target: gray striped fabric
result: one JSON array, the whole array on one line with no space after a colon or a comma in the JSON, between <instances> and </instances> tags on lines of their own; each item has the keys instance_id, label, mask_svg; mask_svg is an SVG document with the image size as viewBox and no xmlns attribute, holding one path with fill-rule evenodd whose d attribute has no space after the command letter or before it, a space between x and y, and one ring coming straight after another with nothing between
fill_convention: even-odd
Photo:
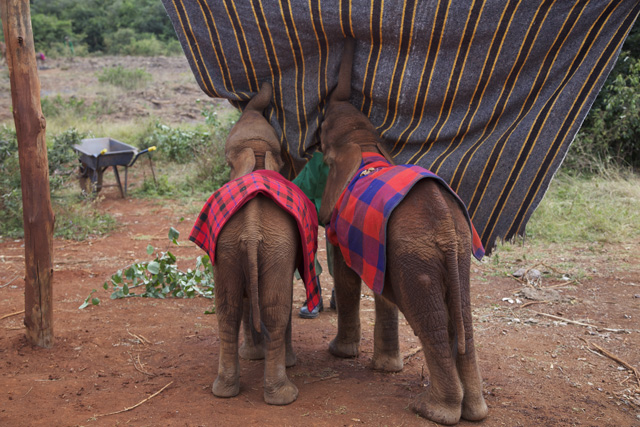
<instances>
[{"instance_id":1,"label":"gray striped fabric","mask_svg":"<svg viewBox=\"0 0 640 427\"><path fill-rule=\"evenodd\" d=\"M266 115L284 142L288 178L293 178L317 148L317 131L328 92L335 86L344 37L351 36L357 40L352 81L352 103L365 112L380 132L396 163L418 164L442 176L467 204L474 223L489 253L497 238L508 238L521 233L563 159L570 144L615 61L624 40L640 10L640 0L600 1L450 1L238 0L163 0L199 85L208 96L228 99L241 109L265 80L274 83L274 100Z\"/></svg>"}]
</instances>

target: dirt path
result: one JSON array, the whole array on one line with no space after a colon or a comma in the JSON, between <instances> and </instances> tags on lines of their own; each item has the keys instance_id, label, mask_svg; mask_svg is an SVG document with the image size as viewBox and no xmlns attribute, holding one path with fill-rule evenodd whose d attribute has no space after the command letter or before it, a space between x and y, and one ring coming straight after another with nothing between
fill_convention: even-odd
<instances>
[{"instance_id":1,"label":"dirt path","mask_svg":"<svg viewBox=\"0 0 640 427\"><path fill-rule=\"evenodd\" d=\"M186 269L201 252L186 240L194 215L179 223L186 209L166 203L119 199L115 189L106 189L101 208L115 216L123 227L108 237L81 242L55 241L55 347L49 350L34 348L25 342L21 314L0 320L0 377L0 425L232 425L249 424L286 425L425 425L407 407L411 398L420 393L429 378L418 341L403 319L401 325L405 369L397 374L376 373L368 368L372 354L373 306L371 295L364 291L362 306L363 329L362 352L357 359L343 360L332 357L326 348L336 329L336 311L327 310L314 320L294 319L294 343L299 363L287 371L301 392L298 400L287 407L266 406L262 398L262 362L241 361L241 395L230 399L216 399L209 389L217 371L218 341L215 315L205 315L210 300L142 299L112 300L100 286L111 274L135 260L147 260L146 245L164 247L169 226L175 226L181 233L183 246L173 251ZM481 263L474 262L472 284L476 340L490 413L486 426L546 425L550 426L579 425L608 426L639 425L640 385L631 372L598 351L599 346L635 367L640 365L638 326L640 294L636 245L577 247L550 247L544 259L533 261L530 248L515 247ZM23 309L22 240L0 243L0 316ZM536 286L526 284L505 273L532 266L547 272ZM98 289L101 305L77 310L92 289ZM132 411L101 417L93 417L131 407L171 383L164 391ZM302 284L295 285L295 310L304 303ZM586 327L535 314L539 312L596 326ZM326 306L332 283L325 272L322 278ZM527 289L530 297L552 302L519 307L534 301L521 295ZM579 280L564 281L562 273ZM630 331L616 333L604 328Z\"/></svg>"}]
</instances>

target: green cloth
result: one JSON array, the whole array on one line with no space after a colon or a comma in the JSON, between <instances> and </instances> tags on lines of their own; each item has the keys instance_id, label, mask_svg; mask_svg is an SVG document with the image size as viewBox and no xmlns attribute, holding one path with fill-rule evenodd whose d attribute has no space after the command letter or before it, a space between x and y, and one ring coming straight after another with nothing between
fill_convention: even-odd
<instances>
[{"instance_id":1,"label":"green cloth","mask_svg":"<svg viewBox=\"0 0 640 427\"><path fill-rule=\"evenodd\" d=\"M314 204L318 215L320 209L322 196L326 184L329 168L323 161L323 154L317 150L311 159L307 163L298 175L292 182L297 185ZM329 247L332 245L327 245L329 272L333 277L332 255L329 259ZM323 271L316 258L316 271L318 275Z\"/></svg>"},{"instance_id":2,"label":"green cloth","mask_svg":"<svg viewBox=\"0 0 640 427\"><path fill-rule=\"evenodd\" d=\"M317 213L319 213L322 196L326 184L328 173L328 167L323 161L323 154L317 150L297 176L292 182L297 185L314 204L316 208Z\"/></svg>"}]
</instances>

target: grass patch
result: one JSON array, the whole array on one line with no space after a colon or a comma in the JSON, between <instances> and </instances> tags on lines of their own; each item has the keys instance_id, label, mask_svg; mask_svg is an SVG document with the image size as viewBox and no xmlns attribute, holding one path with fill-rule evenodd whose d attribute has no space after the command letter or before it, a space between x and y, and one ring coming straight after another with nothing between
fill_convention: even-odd
<instances>
[{"instance_id":1,"label":"grass patch","mask_svg":"<svg viewBox=\"0 0 640 427\"><path fill-rule=\"evenodd\" d=\"M575 177L560 172L553 181L542 202L532 216L526 228L526 235L536 240L555 243L564 242L590 242L617 243L640 237L640 177L631 174L611 173L607 176Z\"/></svg>"},{"instance_id":2,"label":"grass patch","mask_svg":"<svg viewBox=\"0 0 640 427\"><path fill-rule=\"evenodd\" d=\"M144 88L151 82L152 78L151 74L140 68L130 69L119 66L104 68L102 71L97 74L98 81L103 84L108 84L127 90L135 90Z\"/></svg>"}]
</instances>

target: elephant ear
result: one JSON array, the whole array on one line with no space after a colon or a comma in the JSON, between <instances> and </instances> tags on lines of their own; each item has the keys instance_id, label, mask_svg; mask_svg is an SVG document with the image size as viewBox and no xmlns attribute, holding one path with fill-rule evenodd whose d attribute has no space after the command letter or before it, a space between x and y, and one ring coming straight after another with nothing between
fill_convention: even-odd
<instances>
[{"instance_id":1,"label":"elephant ear","mask_svg":"<svg viewBox=\"0 0 640 427\"><path fill-rule=\"evenodd\" d=\"M386 149L383 147L381 142L379 140L376 145L378 149L383 156L391 165L395 165L395 163L393 159Z\"/></svg>"},{"instance_id":2,"label":"elephant ear","mask_svg":"<svg viewBox=\"0 0 640 427\"><path fill-rule=\"evenodd\" d=\"M250 148L245 148L235 153L231 153L229 157L229 162L231 169L230 180L233 180L252 172L255 167L255 158L254 151Z\"/></svg>"},{"instance_id":3,"label":"elephant ear","mask_svg":"<svg viewBox=\"0 0 640 427\"><path fill-rule=\"evenodd\" d=\"M265 169L280 172L284 164L284 163L279 155L274 155L274 153L268 150L265 154Z\"/></svg>"},{"instance_id":4,"label":"elephant ear","mask_svg":"<svg viewBox=\"0 0 640 427\"><path fill-rule=\"evenodd\" d=\"M362 152L359 146L354 143L347 143L337 149L331 147L326 149L324 155L329 167L329 171L325 188L323 193L319 215L319 221L327 226L330 221L332 212L341 194L348 184L359 167L362 159Z\"/></svg>"}]
</instances>

